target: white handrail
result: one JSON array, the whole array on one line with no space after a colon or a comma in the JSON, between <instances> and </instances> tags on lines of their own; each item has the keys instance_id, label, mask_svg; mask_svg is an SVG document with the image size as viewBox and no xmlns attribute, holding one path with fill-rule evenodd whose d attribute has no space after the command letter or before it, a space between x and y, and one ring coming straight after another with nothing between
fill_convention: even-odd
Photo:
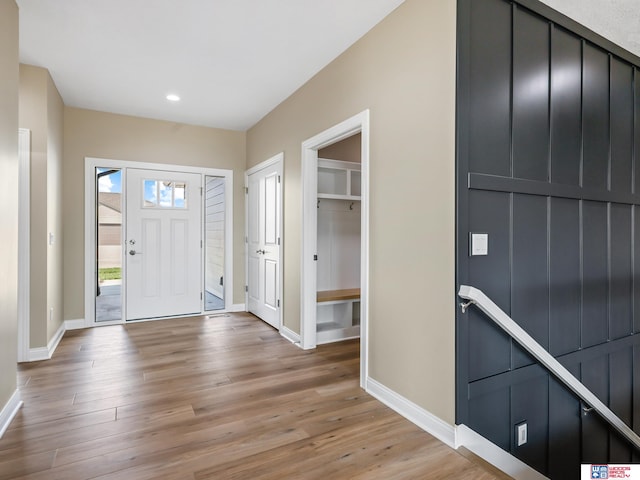
<instances>
[{"instance_id":1,"label":"white handrail","mask_svg":"<svg viewBox=\"0 0 640 480\"><path fill-rule=\"evenodd\" d=\"M561 381L585 403L590 406L604 419L640 451L640 437L575 377L535 340L480 290L466 285L461 285L458 296L470 302L462 305L464 311L470 304L474 304L523 347L529 353Z\"/></svg>"}]
</instances>

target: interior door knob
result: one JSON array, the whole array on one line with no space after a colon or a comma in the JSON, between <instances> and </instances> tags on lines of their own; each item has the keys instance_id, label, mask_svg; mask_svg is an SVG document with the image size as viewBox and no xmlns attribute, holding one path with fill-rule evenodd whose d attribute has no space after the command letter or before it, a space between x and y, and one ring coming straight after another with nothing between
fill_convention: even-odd
<instances>
[{"instance_id":1,"label":"interior door knob","mask_svg":"<svg viewBox=\"0 0 640 480\"><path fill-rule=\"evenodd\" d=\"M130 250L129 253L132 257L133 256L137 254L142 254L142 252L138 252L134 250Z\"/></svg>"}]
</instances>

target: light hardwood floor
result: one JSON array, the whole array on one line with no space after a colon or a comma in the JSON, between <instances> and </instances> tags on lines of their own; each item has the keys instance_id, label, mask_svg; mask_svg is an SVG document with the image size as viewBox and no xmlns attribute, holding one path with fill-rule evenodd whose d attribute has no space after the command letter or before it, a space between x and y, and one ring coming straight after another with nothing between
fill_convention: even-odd
<instances>
[{"instance_id":1,"label":"light hardwood floor","mask_svg":"<svg viewBox=\"0 0 640 480\"><path fill-rule=\"evenodd\" d=\"M354 341L322 346L314 351L303 351L283 339L276 331L247 313L220 317L198 317L114 326L67 332L50 361L19 365L19 385L25 404L0 442L0 479L184 479L480 479L507 478L483 464L471 461L402 418L359 388L359 345Z\"/></svg>"}]
</instances>

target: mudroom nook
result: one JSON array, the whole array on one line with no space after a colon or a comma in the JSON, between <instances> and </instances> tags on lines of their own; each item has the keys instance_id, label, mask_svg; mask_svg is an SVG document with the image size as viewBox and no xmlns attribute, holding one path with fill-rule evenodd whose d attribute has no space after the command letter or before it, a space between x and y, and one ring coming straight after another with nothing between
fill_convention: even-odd
<instances>
[{"instance_id":1,"label":"mudroom nook","mask_svg":"<svg viewBox=\"0 0 640 480\"><path fill-rule=\"evenodd\" d=\"M320 344L355 338L360 335L360 267L361 227L360 190L361 180L360 163L318 158L317 211L317 305L316 342Z\"/></svg>"}]
</instances>

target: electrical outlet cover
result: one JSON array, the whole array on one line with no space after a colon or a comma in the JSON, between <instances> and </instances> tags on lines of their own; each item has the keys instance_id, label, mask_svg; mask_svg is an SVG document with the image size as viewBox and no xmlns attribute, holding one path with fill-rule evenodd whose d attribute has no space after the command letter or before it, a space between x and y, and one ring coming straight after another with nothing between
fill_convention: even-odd
<instances>
[{"instance_id":1,"label":"electrical outlet cover","mask_svg":"<svg viewBox=\"0 0 640 480\"><path fill-rule=\"evenodd\" d=\"M527 425L526 423L522 423L517 425L516 424L517 440L517 446L519 447L527 443L528 439Z\"/></svg>"}]
</instances>

